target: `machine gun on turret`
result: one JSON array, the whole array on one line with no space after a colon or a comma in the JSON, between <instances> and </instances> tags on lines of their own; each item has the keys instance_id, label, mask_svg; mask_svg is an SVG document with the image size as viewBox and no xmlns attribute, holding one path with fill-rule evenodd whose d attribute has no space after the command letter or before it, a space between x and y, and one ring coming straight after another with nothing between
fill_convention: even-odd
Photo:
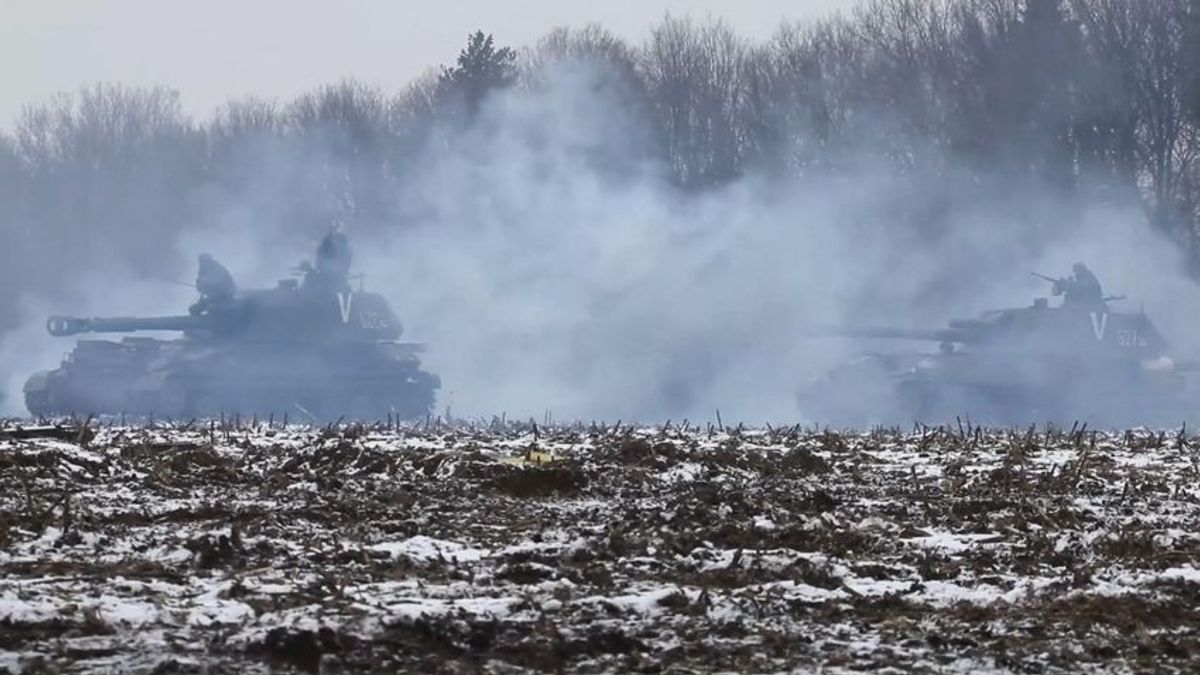
<instances>
[{"instance_id":1,"label":"machine gun on turret","mask_svg":"<svg viewBox=\"0 0 1200 675\"><path fill-rule=\"evenodd\" d=\"M1062 289L1065 289L1070 279L1063 277L1056 278L1036 272L1029 273L1035 277L1051 283L1056 295L1062 294ZM1127 299L1125 295L1109 295L1101 297L1101 301L1104 303L1120 301Z\"/></svg>"}]
</instances>

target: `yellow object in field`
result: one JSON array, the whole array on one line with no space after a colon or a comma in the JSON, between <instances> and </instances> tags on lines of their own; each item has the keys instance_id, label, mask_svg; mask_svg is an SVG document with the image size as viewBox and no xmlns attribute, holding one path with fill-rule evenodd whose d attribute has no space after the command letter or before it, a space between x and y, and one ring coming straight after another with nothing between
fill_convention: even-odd
<instances>
[{"instance_id":1,"label":"yellow object in field","mask_svg":"<svg viewBox=\"0 0 1200 675\"><path fill-rule=\"evenodd\" d=\"M559 458L551 453L537 450L529 450L524 456L502 458L499 460L503 463L521 466L525 465L549 463L557 461Z\"/></svg>"}]
</instances>

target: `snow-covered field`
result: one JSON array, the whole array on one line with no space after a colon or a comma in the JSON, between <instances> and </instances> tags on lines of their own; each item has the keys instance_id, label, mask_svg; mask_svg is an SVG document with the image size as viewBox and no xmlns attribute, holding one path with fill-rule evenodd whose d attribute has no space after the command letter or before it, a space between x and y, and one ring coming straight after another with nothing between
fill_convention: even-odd
<instances>
[{"instance_id":1,"label":"snow-covered field","mask_svg":"<svg viewBox=\"0 0 1200 675\"><path fill-rule=\"evenodd\" d=\"M100 427L92 433L0 440L0 672L192 672L493 671L674 672L898 669L935 671L1196 670L1200 657L1200 438L1147 432L925 430L847 435L799 429L532 428L512 426L320 429Z\"/></svg>"}]
</instances>

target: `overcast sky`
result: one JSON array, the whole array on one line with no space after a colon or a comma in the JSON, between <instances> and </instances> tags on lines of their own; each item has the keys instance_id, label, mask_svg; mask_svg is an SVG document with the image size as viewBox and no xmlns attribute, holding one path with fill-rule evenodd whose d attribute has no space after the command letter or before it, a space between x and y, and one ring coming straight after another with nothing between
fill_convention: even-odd
<instances>
[{"instance_id":1,"label":"overcast sky","mask_svg":"<svg viewBox=\"0 0 1200 675\"><path fill-rule=\"evenodd\" d=\"M854 0L606 0L602 2L571 2L567 0L445 0L421 3L399 0L0 0L0 65L4 75L0 92L0 126L10 128L22 105L92 82L109 81L140 85L165 84L179 90L187 113L203 117L225 100L250 94L283 99L318 84L350 77L396 89L434 65L452 62L470 32L478 28L494 34L501 45L528 46L555 26L578 26L595 21L630 39L639 41L664 14L723 17L742 33L752 37L768 37L783 20L818 16L854 4Z\"/></svg>"}]
</instances>

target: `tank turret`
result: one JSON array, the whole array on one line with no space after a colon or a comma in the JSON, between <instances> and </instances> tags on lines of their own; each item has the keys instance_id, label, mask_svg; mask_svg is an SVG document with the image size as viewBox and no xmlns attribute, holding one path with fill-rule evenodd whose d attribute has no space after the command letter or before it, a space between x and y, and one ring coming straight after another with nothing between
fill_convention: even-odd
<instances>
[{"instance_id":1,"label":"tank turret","mask_svg":"<svg viewBox=\"0 0 1200 675\"><path fill-rule=\"evenodd\" d=\"M946 342L966 342L972 337L968 334L951 329L913 329L890 327L866 326L842 326L840 327L828 327L810 332L809 337L831 337L865 339L900 340Z\"/></svg>"},{"instance_id":2,"label":"tank turret","mask_svg":"<svg viewBox=\"0 0 1200 675\"><path fill-rule=\"evenodd\" d=\"M266 341L296 343L335 342L370 342L399 339L403 328L383 296L369 292L282 283L273 289L246 291L226 302L207 306L202 312L188 315L150 317L77 317L58 315L49 318L46 325L49 333L59 338L86 333L129 333L149 331L180 331L196 339L206 341Z\"/></svg>"}]
</instances>

